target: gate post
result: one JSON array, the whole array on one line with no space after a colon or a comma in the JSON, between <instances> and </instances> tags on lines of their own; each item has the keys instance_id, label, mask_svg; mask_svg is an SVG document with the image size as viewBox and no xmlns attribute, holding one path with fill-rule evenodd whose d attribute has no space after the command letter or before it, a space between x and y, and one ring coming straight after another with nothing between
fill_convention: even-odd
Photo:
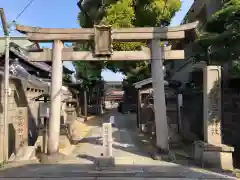
<instances>
[{"instance_id":1,"label":"gate post","mask_svg":"<svg viewBox=\"0 0 240 180\"><path fill-rule=\"evenodd\" d=\"M163 48L160 44L160 40L152 40L151 43L151 64L152 82L154 93L154 111L155 115L156 133L156 146L161 149L159 150L166 151L166 153L169 149L168 142L168 126L166 112L165 94L164 83L163 62Z\"/></svg>"},{"instance_id":2,"label":"gate post","mask_svg":"<svg viewBox=\"0 0 240 180\"><path fill-rule=\"evenodd\" d=\"M53 154L58 152L59 144L60 128L60 124L61 98L62 78L62 56L63 42L59 40L54 40L53 44L52 63L51 92L51 97L50 114L48 134L49 134L48 143L48 154Z\"/></svg>"},{"instance_id":3,"label":"gate post","mask_svg":"<svg viewBox=\"0 0 240 180\"><path fill-rule=\"evenodd\" d=\"M211 144L218 145L222 144L222 136L221 129L222 113L221 88L221 67L219 66L208 66L206 65L203 70L203 100L204 110L203 115L204 121L203 119L204 129L204 141L207 143Z\"/></svg>"},{"instance_id":4,"label":"gate post","mask_svg":"<svg viewBox=\"0 0 240 180\"><path fill-rule=\"evenodd\" d=\"M195 142L195 153L194 151L195 160L199 162L203 166L208 166L220 168L224 170L228 170L232 171L234 169L233 165L233 161L232 154L234 152L234 148L230 146L223 144L222 139L222 99L221 95L222 91L221 86L222 81L221 70L221 66L207 65L203 68L203 112L204 138L204 142L200 141Z\"/></svg>"}]
</instances>

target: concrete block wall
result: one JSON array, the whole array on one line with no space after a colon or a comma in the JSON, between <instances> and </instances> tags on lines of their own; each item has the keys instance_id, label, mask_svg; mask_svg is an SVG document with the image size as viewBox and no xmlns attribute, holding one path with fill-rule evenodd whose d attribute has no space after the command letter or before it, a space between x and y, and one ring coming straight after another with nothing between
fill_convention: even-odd
<instances>
[{"instance_id":1,"label":"concrete block wall","mask_svg":"<svg viewBox=\"0 0 240 180\"><path fill-rule=\"evenodd\" d=\"M22 92L24 92L21 88L21 81L19 80L15 80L11 79L9 85L10 89L10 93L8 97L8 148L8 153L9 157L10 157L12 153L16 153L17 149L22 146L27 145L28 141L27 140L27 123L26 121L27 117L26 108L27 104L23 97ZM26 111L21 113L19 111L20 109L18 108L23 108L22 111Z\"/></svg>"},{"instance_id":2,"label":"concrete block wall","mask_svg":"<svg viewBox=\"0 0 240 180\"><path fill-rule=\"evenodd\" d=\"M8 158L14 153L14 154L23 146L32 146L36 141L38 137L39 113L39 104L42 103L34 99L42 94L43 94L45 89L33 86L32 84L26 81L23 81L17 78L11 78L9 84L9 88L10 92L8 98L8 131L9 129L8 136ZM3 143L6 138L4 135L4 130L3 107L4 102L3 83L3 79L1 75L0 78L0 136L0 164L2 163L4 158L3 155ZM71 93L62 93L62 99L65 99L71 97ZM65 108L62 108L62 116L65 112Z\"/></svg>"},{"instance_id":3,"label":"concrete block wall","mask_svg":"<svg viewBox=\"0 0 240 180\"><path fill-rule=\"evenodd\" d=\"M30 83L24 82L19 79L11 78L9 84L9 90L10 92L8 98L8 148L8 157L10 157L12 153L16 153L20 147L25 146L32 145L37 137L38 112L39 103L32 100L33 97L36 97L43 93L43 89L35 87L33 87ZM0 76L1 91L0 96L0 128L0 164L3 160L3 141L6 137L4 135L4 131L3 106L4 101L3 84L3 78Z\"/></svg>"},{"instance_id":4,"label":"concrete block wall","mask_svg":"<svg viewBox=\"0 0 240 180\"><path fill-rule=\"evenodd\" d=\"M240 114L239 110L240 104L240 95L230 91L232 90L225 90L225 92L223 94L224 103L223 104L223 130L224 132L223 137L226 144L238 144L239 142L240 137L239 130L240 120L239 122Z\"/></svg>"},{"instance_id":5,"label":"concrete block wall","mask_svg":"<svg viewBox=\"0 0 240 180\"><path fill-rule=\"evenodd\" d=\"M203 94L201 90L198 90L194 91L190 89L191 90L187 90L183 91L183 114L182 119L184 134L185 137L189 138L189 140L203 140Z\"/></svg>"},{"instance_id":6,"label":"concrete block wall","mask_svg":"<svg viewBox=\"0 0 240 180\"><path fill-rule=\"evenodd\" d=\"M2 131L1 136L2 141L1 142L1 147L7 148L8 148L8 157L10 157L12 153L15 153L18 148L22 145L26 144L27 138L27 132L23 130L27 129L26 118L28 117L23 117L24 113L19 115L18 108L19 107L25 107L27 106L26 101L24 103L23 98L23 97L21 93L22 90L20 89L19 82L21 85L21 81L17 79L10 79L9 85L8 106L8 147L4 147L3 144L3 139L7 139L6 138L4 134L4 122L3 111L4 101L3 84L3 80L1 76L0 80L1 84L1 105L0 120L2 125L1 127ZM5 149L1 148L0 152L1 156L2 156L4 150Z\"/></svg>"},{"instance_id":7,"label":"concrete block wall","mask_svg":"<svg viewBox=\"0 0 240 180\"><path fill-rule=\"evenodd\" d=\"M231 90L232 89L224 89L223 94L223 106L222 111L223 109L222 129L223 139L223 143L234 147L235 150L233 154L235 165L238 169L240 166L240 135L239 131L240 123L240 114L239 110L240 106L240 94Z\"/></svg>"},{"instance_id":8,"label":"concrete block wall","mask_svg":"<svg viewBox=\"0 0 240 180\"><path fill-rule=\"evenodd\" d=\"M1 79L2 79L0 75L0 164L2 164L2 163L4 159L3 152L4 148L3 150L4 136L4 128L3 113L3 101L4 103L3 94L4 96L3 87L3 81Z\"/></svg>"},{"instance_id":9,"label":"concrete block wall","mask_svg":"<svg viewBox=\"0 0 240 180\"><path fill-rule=\"evenodd\" d=\"M39 123L39 101L35 101L34 98L37 97L43 93L43 91L42 89L27 87L25 92L26 92L27 103L28 109L28 135L29 133L28 140L28 144L30 145L34 145L34 144L37 139L38 134L37 130Z\"/></svg>"}]
</instances>

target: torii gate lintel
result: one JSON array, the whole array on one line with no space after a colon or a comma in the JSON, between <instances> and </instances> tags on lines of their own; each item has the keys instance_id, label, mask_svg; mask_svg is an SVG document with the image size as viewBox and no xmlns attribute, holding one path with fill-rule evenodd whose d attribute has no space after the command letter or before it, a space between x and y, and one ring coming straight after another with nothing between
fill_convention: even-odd
<instances>
[{"instance_id":1,"label":"torii gate lintel","mask_svg":"<svg viewBox=\"0 0 240 180\"><path fill-rule=\"evenodd\" d=\"M62 60L90 60L94 61L105 60L151 60L152 66L152 75L154 94L154 105L157 141L157 146L164 151L168 151L168 124L166 114L166 108L164 86L164 75L161 70L163 65L162 59L184 59L184 50L171 50L169 51L165 50L163 46L160 46L160 41L178 40L186 38L186 31L194 31L198 24L198 22L188 24L182 25L175 27L160 28L160 27L129 28L113 29L110 27L104 26L85 29L84 28L68 29L42 28L17 25L16 28L19 32L26 34L28 39L31 41L46 42L53 42L53 49L40 52L29 52L30 57L35 61L53 61L52 73L51 94L50 119L49 124L48 153L51 154L58 152L60 127L60 110L62 78ZM146 51L146 49L138 52L134 51L129 52L125 51L112 51L112 41L126 41L130 42L135 41L150 41L150 49ZM88 41L93 41L95 45L94 52L78 52L64 48L63 43L67 41L71 42Z\"/></svg>"}]
</instances>

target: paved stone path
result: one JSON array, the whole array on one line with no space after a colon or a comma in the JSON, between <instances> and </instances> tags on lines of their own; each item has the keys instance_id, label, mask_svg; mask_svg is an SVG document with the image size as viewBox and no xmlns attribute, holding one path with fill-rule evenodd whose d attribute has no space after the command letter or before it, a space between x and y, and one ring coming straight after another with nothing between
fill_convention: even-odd
<instances>
[{"instance_id":1,"label":"paved stone path","mask_svg":"<svg viewBox=\"0 0 240 180\"><path fill-rule=\"evenodd\" d=\"M101 121L90 123L91 129L86 138L80 141L73 152L58 164L27 164L17 167L0 171L0 179L13 179L17 178L30 180L37 179L48 179L50 180L59 179L63 180L68 179L72 180L79 179L89 179L116 180L152 179L156 180L165 179L222 179L235 179L235 178L207 171L199 168L187 167L172 163L163 161L156 161L151 159L146 152L142 151L142 147L135 140L132 135L135 133L136 122L133 114L125 115L119 113L114 110L101 118ZM104 122L108 122L110 116L114 116L115 118L116 127L113 127L113 155L115 159L115 167L101 168L100 170L95 163L97 158L101 156L102 151L101 142L101 124Z\"/></svg>"},{"instance_id":2,"label":"paved stone path","mask_svg":"<svg viewBox=\"0 0 240 180\"><path fill-rule=\"evenodd\" d=\"M101 124L109 121L110 116L114 116L115 118L116 127L112 127L113 133L113 156L117 162L115 163L120 163L124 161L130 165L130 161L142 160L146 160L145 154L141 152L138 146L137 147L128 131L135 131L136 124L134 115L123 115L115 111L113 111L107 115L102 118L100 123L93 127L87 137L80 141L79 145L77 145L75 149L69 158L73 162L83 164L93 164L95 158L100 157L103 152L102 145L101 146L102 141L101 134L102 129ZM147 159L151 159L147 157Z\"/></svg>"}]
</instances>

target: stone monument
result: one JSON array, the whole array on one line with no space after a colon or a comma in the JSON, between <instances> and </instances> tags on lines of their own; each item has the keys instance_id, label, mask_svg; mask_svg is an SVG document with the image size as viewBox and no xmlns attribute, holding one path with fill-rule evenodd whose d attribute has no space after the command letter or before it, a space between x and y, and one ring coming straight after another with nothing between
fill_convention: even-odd
<instances>
[{"instance_id":1,"label":"stone monument","mask_svg":"<svg viewBox=\"0 0 240 180\"><path fill-rule=\"evenodd\" d=\"M203 105L204 111L203 109L204 133L204 142L201 141L195 142L195 159L201 162L202 166L207 166L218 167L224 170L233 170L233 166L232 153L234 151L233 147L230 147L226 145L222 144L221 123L222 108L221 107L222 103L221 96L221 66L208 66L206 65L203 70Z\"/></svg>"}]
</instances>

